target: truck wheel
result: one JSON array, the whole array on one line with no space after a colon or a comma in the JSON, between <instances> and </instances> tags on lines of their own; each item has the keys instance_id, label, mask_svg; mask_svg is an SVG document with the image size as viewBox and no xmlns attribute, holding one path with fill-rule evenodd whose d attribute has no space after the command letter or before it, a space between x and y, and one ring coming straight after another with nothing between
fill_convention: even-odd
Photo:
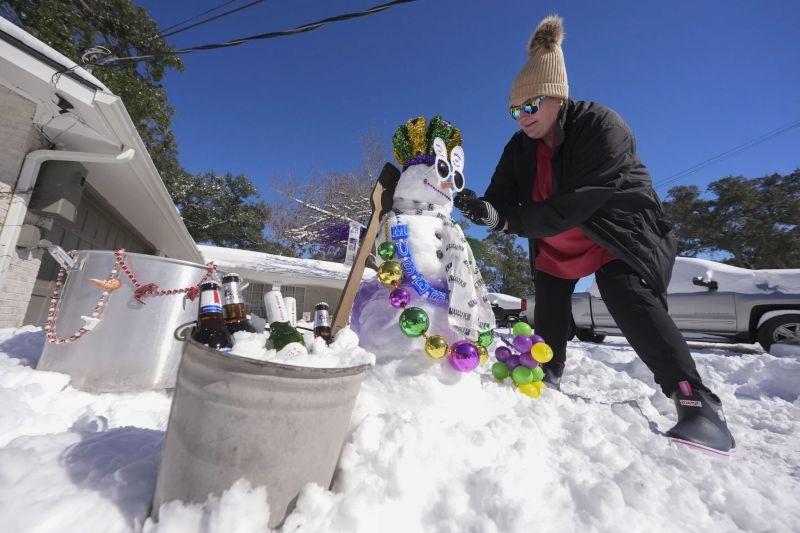
<instances>
[{"instance_id":1,"label":"truck wheel","mask_svg":"<svg viewBox=\"0 0 800 533\"><path fill-rule=\"evenodd\" d=\"M605 338L605 334L599 334L595 333L592 329L588 329L578 328L576 331L576 335L579 340L586 342L598 343L602 343Z\"/></svg>"},{"instance_id":2,"label":"truck wheel","mask_svg":"<svg viewBox=\"0 0 800 533\"><path fill-rule=\"evenodd\" d=\"M762 324L757 333L757 339L763 348L768 351L773 344L780 343L800 345L800 313L796 314L791 314L781 315L768 320Z\"/></svg>"}]
</instances>

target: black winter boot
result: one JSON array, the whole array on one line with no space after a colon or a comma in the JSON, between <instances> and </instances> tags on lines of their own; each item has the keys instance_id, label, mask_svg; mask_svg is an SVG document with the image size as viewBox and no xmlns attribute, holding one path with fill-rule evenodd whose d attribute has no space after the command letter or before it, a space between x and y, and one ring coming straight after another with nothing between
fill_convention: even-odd
<instances>
[{"instance_id":1,"label":"black winter boot","mask_svg":"<svg viewBox=\"0 0 800 533\"><path fill-rule=\"evenodd\" d=\"M546 383L548 387L555 389L560 391L560 384L565 366L563 363L556 363L553 362L543 365L544 376L542 381Z\"/></svg>"},{"instance_id":2,"label":"black winter boot","mask_svg":"<svg viewBox=\"0 0 800 533\"><path fill-rule=\"evenodd\" d=\"M734 451L735 442L727 426L720 399L711 392L692 388L688 381L682 381L672 395L678 413L678 423L665 434L673 441L723 455L729 455Z\"/></svg>"}]
</instances>

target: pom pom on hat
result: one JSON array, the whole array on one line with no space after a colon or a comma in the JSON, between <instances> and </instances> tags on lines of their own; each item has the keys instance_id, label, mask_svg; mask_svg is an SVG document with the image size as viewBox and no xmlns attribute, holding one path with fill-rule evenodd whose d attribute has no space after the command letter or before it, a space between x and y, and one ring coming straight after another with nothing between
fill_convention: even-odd
<instances>
[{"instance_id":1,"label":"pom pom on hat","mask_svg":"<svg viewBox=\"0 0 800 533\"><path fill-rule=\"evenodd\" d=\"M548 49L552 49L562 44L564 36L563 27L563 18L557 15L549 15L541 21L529 40L528 49L529 54L532 54L536 48L541 47Z\"/></svg>"}]
</instances>

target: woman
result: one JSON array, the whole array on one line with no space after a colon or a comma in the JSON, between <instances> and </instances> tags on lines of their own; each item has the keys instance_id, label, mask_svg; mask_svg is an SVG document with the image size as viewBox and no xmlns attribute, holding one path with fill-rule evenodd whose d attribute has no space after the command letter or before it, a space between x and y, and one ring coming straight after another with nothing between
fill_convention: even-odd
<instances>
[{"instance_id":1,"label":"woman","mask_svg":"<svg viewBox=\"0 0 800 533\"><path fill-rule=\"evenodd\" d=\"M635 139L629 127L615 112L596 103L570 100L562 48L563 30L561 17L549 16L540 23L530 40L528 60L514 81L510 96L510 114L520 127L505 148L489 186L481 199L467 189L457 196L454 203L472 222L526 237L530 242L536 297L533 328L548 341L554 352L553 360L545 366L545 382L558 389L566 360L566 345L571 323L571 295L578 279L593 273L606 306L632 347L654 375L664 394L674 399L678 414L678 424L667 433L673 440L727 454L736 446L725 421L720 400L702 382L686 343L666 310L666 292L676 252L675 236L652 186L652 179L636 153Z\"/></svg>"}]
</instances>

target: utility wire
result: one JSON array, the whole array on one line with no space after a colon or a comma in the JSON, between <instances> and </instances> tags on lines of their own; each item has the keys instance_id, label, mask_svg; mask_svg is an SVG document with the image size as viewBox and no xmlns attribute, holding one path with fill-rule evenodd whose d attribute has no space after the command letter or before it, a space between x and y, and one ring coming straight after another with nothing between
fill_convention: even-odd
<instances>
[{"instance_id":1,"label":"utility wire","mask_svg":"<svg viewBox=\"0 0 800 533\"><path fill-rule=\"evenodd\" d=\"M96 60L96 64L107 65L125 61L135 61L173 55L181 55L204 50L209 50L237 46L251 41L268 39L299 34L315 30L330 23L339 22L371 15L388 9L400 4L410 3L417 0L395 0L372 7L362 11L347 13L323 19L315 22L304 24L288 30L264 33L220 43L201 45L184 49L159 53L116 58L112 56Z\"/></svg>"},{"instance_id":2,"label":"utility wire","mask_svg":"<svg viewBox=\"0 0 800 533\"><path fill-rule=\"evenodd\" d=\"M162 29L161 32L167 32L184 24L195 20L200 17L227 6L240 0L229 0L225 2L212 8L208 9L189 18L174 24Z\"/></svg>"},{"instance_id":3,"label":"utility wire","mask_svg":"<svg viewBox=\"0 0 800 533\"><path fill-rule=\"evenodd\" d=\"M167 33L163 33L164 38L189 30L213 21L238 12L264 2L266 0L255 0L249 3L202 20L190 25Z\"/></svg>"},{"instance_id":4,"label":"utility wire","mask_svg":"<svg viewBox=\"0 0 800 533\"><path fill-rule=\"evenodd\" d=\"M693 166L657 182L654 186L657 189L661 188L670 183L695 173L704 168L712 164L728 158L738 153L774 138L780 135L800 126L800 118L792 122L732 148Z\"/></svg>"}]
</instances>

